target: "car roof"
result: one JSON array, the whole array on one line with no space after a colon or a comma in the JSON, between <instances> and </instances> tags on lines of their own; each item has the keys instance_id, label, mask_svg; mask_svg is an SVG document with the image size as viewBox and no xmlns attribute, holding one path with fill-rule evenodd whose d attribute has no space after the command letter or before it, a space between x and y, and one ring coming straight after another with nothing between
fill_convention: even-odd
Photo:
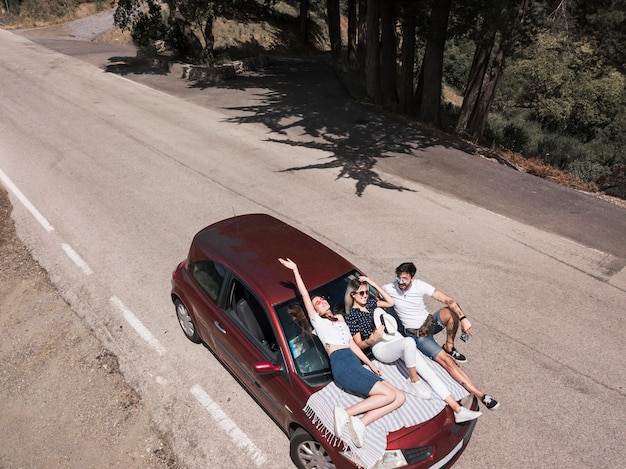
<instances>
[{"instance_id":1,"label":"car roof","mask_svg":"<svg viewBox=\"0 0 626 469\"><path fill-rule=\"evenodd\" d=\"M289 258L296 263L308 289L312 290L355 269L354 265L325 245L292 226L267 214L247 214L223 220L208 226L195 235L189 254L189 261L193 262L206 259L216 260L229 268L251 288L265 296L265 300L272 304L278 304L293 298L295 291L294 279L291 271L280 264L278 258Z\"/></svg>"}]
</instances>

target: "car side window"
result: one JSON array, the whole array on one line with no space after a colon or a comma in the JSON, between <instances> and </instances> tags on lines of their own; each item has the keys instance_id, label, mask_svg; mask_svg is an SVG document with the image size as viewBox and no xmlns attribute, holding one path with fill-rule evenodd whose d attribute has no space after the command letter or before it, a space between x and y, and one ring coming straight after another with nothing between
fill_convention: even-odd
<instances>
[{"instance_id":1,"label":"car side window","mask_svg":"<svg viewBox=\"0 0 626 469\"><path fill-rule=\"evenodd\" d=\"M266 356L271 357L275 356L278 349L276 338L267 314L261 303L250 290L237 280L234 280L231 290L230 302L228 312L235 322L251 340Z\"/></svg>"},{"instance_id":2,"label":"car side window","mask_svg":"<svg viewBox=\"0 0 626 469\"><path fill-rule=\"evenodd\" d=\"M226 268L217 262L206 260L193 263L189 266L189 270L194 279L203 290L213 301L217 302L220 291L226 275Z\"/></svg>"}]
</instances>

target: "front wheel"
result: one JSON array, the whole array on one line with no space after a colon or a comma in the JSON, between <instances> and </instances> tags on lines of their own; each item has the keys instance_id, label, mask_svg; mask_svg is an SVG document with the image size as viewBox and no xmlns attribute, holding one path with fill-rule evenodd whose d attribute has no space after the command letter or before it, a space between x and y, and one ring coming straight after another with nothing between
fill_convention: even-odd
<instances>
[{"instance_id":1,"label":"front wheel","mask_svg":"<svg viewBox=\"0 0 626 469\"><path fill-rule=\"evenodd\" d=\"M174 302L178 321L186 337L191 341L195 343L200 343L201 340L198 334L196 326L189 312L184 304L177 297Z\"/></svg>"},{"instance_id":2,"label":"front wheel","mask_svg":"<svg viewBox=\"0 0 626 469\"><path fill-rule=\"evenodd\" d=\"M293 434L290 441L290 455L293 462L297 468L302 469L316 468L317 469L333 469L336 467L331 458L322 445L318 442L307 432L300 427Z\"/></svg>"}]
</instances>

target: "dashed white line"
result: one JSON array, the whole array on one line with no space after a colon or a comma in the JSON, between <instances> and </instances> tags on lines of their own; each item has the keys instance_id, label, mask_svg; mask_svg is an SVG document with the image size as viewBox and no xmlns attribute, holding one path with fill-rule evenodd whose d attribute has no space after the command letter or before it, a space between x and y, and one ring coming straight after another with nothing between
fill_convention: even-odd
<instances>
[{"instance_id":1,"label":"dashed white line","mask_svg":"<svg viewBox=\"0 0 626 469\"><path fill-rule=\"evenodd\" d=\"M152 334L141 322L123 303L119 298L114 296L110 298L110 302L120 310L123 314L125 319L135 330L150 346L154 348L159 355L162 355L167 351Z\"/></svg>"},{"instance_id":2,"label":"dashed white line","mask_svg":"<svg viewBox=\"0 0 626 469\"><path fill-rule=\"evenodd\" d=\"M209 396L198 384L189 389L199 403L208 411L218 424L230 437L237 446L248 452L256 466L260 466L267 462L267 457ZM165 354L166 350L145 326L141 322L124 304L119 298L112 296L109 301L123 313L124 318L147 343L156 350L159 355ZM18 199L47 232L52 232L54 228L17 187L0 168L0 180ZM71 260L87 275L93 274L93 270L89 266L73 248L68 243L61 243L62 248ZM157 383L164 385L168 382L160 376L156 378Z\"/></svg>"},{"instance_id":3,"label":"dashed white line","mask_svg":"<svg viewBox=\"0 0 626 469\"><path fill-rule=\"evenodd\" d=\"M78 253L72 249L70 245L66 243L61 243L62 248L71 260L87 275L93 274L92 270L89 266L81 257Z\"/></svg>"},{"instance_id":4,"label":"dashed white line","mask_svg":"<svg viewBox=\"0 0 626 469\"><path fill-rule=\"evenodd\" d=\"M33 216L48 233L54 230L52 226L47 220L32 204L3 171L0 168L0 179L4 184L20 201L24 206Z\"/></svg>"},{"instance_id":5,"label":"dashed white line","mask_svg":"<svg viewBox=\"0 0 626 469\"><path fill-rule=\"evenodd\" d=\"M235 444L247 451L250 455L256 466L261 466L267 461L267 457L226 414L210 397L199 385L194 385L190 390L191 393L198 401L208 411L218 424L230 437Z\"/></svg>"}]
</instances>

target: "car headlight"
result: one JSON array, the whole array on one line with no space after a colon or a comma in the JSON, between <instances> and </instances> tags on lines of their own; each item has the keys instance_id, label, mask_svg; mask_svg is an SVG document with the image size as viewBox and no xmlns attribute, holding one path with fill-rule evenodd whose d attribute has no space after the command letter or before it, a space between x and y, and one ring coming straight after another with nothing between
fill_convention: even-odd
<instances>
[{"instance_id":1,"label":"car headlight","mask_svg":"<svg viewBox=\"0 0 626 469\"><path fill-rule=\"evenodd\" d=\"M401 450L387 450L384 454L380 461L377 462L373 469L391 469L406 466L407 462Z\"/></svg>"}]
</instances>

